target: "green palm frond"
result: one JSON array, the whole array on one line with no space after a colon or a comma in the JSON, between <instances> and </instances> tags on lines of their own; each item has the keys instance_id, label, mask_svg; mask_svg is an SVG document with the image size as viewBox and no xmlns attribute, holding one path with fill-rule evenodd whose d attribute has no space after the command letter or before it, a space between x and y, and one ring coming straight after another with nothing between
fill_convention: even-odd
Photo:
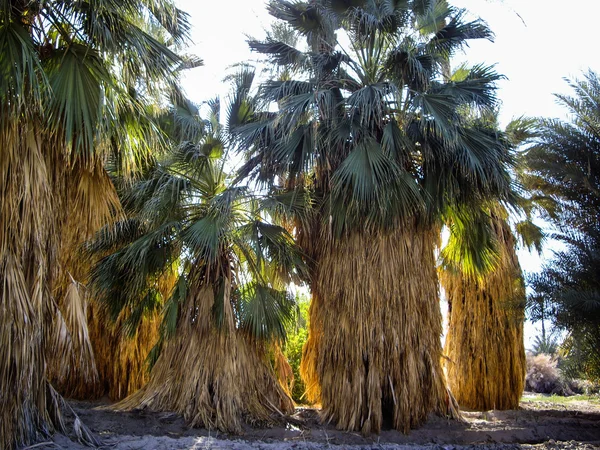
<instances>
[{"instance_id":1,"label":"green palm frond","mask_svg":"<svg viewBox=\"0 0 600 450\"><path fill-rule=\"evenodd\" d=\"M497 106L497 99L495 94L497 87L496 82L505 78L497 73L491 66L476 65L472 67L461 66L451 76L449 82L439 86L439 93L450 95L455 98L458 104L466 104L491 111Z\"/></svg>"},{"instance_id":2,"label":"green palm frond","mask_svg":"<svg viewBox=\"0 0 600 450\"><path fill-rule=\"evenodd\" d=\"M490 215L482 208L469 208L459 207L457 208L449 208L446 215L449 225L450 233L448 242L441 252L442 266L445 270L456 273L460 273L467 277L480 280L497 267L500 257L500 252Z\"/></svg>"},{"instance_id":3,"label":"green palm frond","mask_svg":"<svg viewBox=\"0 0 600 450\"><path fill-rule=\"evenodd\" d=\"M246 66L242 66L231 76L224 79L232 81L233 86L232 91L228 99L226 113L226 124L227 132L232 136L237 136L237 127L242 126L251 121L256 107L255 102L251 95L252 90L255 77L255 72L253 68Z\"/></svg>"},{"instance_id":4,"label":"green palm frond","mask_svg":"<svg viewBox=\"0 0 600 450\"><path fill-rule=\"evenodd\" d=\"M533 139L533 143L526 151L523 158L524 172L522 176L525 184L532 189L537 197L547 200L551 212L556 213L566 226L576 225L580 218L587 217L588 212L594 213L600 206L600 116L597 111L600 98L600 81L594 73L590 72L584 78L570 83L577 96L571 97L565 95L556 97L574 114L569 122L553 119L539 119Z\"/></svg>"},{"instance_id":5,"label":"green palm frond","mask_svg":"<svg viewBox=\"0 0 600 450\"><path fill-rule=\"evenodd\" d=\"M464 10L455 10L454 8L441 6L443 7L433 9L434 13L430 15L427 15L427 19L422 26L422 31L429 31L435 34L427 44L433 53L442 57L447 60L467 45L468 40L477 39L484 39L493 40L493 34L487 26L482 20L478 20L467 22L463 20L466 13ZM440 24L444 24L442 28L436 29ZM436 2L439 4L446 2Z\"/></svg>"},{"instance_id":6,"label":"green palm frond","mask_svg":"<svg viewBox=\"0 0 600 450\"><path fill-rule=\"evenodd\" d=\"M268 38L266 41L249 40L248 42L250 49L259 53L268 55L269 59L272 63L287 69L295 70L307 67L310 58L302 52L291 46L285 43Z\"/></svg>"},{"instance_id":7,"label":"green palm frond","mask_svg":"<svg viewBox=\"0 0 600 450\"><path fill-rule=\"evenodd\" d=\"M62 52L55 52L52 58L46 63L53 68L48 69L50 84L53 93L50 109L51 113L49 118L53 127L66 137L68 146L72 146L74 153L91 154L101 126L102 110L103 85L110 82L109 75L96 54L84 45L72 44Z\"/></svg>"},{"instance_id":8,"label":"green palm frond","mask_svg":"<svg viewBox=\"0 0 600 450\"><path fill-rule=\"evenodd\" d=\"M25 109L32 109L41 105L43 93L49 88L48 76L44 71L35 44L28 32L21 24L4 19L0 25L0 74L1 80L0 99L3 105L10 105L16 112ZM8 117L3 114L0 118L3 124L7 122ZM4 11L10 11L7 7Z\"/></svg>"},{"instance_id":9,"label":"green palm frond","mask_svg":"<svg viewBox=\"0 0 600 450\"><path fill-rule=\"evenodd\" d=\"M421 92L427 89L431 81L432 76L437 70L434 58L429 54L423 51L423 48L416 43L411 39L406 39L398 46L389 52L384 63L386 74L391 80L400 85L405 84L415 91Z\"/></svg>"},{"instance_id":10,"label":"green palm frond","mask_svg":"<svg viewBox=\"0 0 600 450\"><path fill-rule=\"evenodd\" d=\"M529 250L535 249L539 255L541 254L546 237L546 233L544 233L543 229L530 220L524 220L515 224L515 231L523 246L524 246Z\"/></svg>"},{"instance_id":11,"label":"green palm frond","mask_svg":"<svg viewBox=\"0 0 600 450\"><path fill-rule=\"evenodd\" d=\"M288 98L310 94L313 92L313 86L310 82L294 80L271 80L261 84L261 98L268 102L270 101L277 102L283 101ZM295 105L297 102L293 102Z\"/></svg>"},{"instance_id":12,"label":"green palm frond","mask_svg":"<svg viewBox=\"0 0 600 450\"><path fill-rule=\"evenodd\" d=\"M291 186L309 181L317 183L313 192L328 217L342 221L333 228L340 230L355 217L368 217L367 223L393 223L391 219L426 211L430 218L442 212L448 203L497 196L507 200L511 186L508 170L512 163L503 134L496 132L496 124L486 124L485 115L493 114L497 105L496 83L503 78L489 66L459 67L454 74L449 73L448 58L471 39L490 38L491 34L482 21L465 21L465 12L451 7L446 1L401 2L337 2L321 0L309 3L281 1L271 1L271 13L306 37L310 51L302 53L307 67L297 67L284 78L264 82L260 89L262 114L255 108L253 120L238 129L238 146L246 151L246 161L238 173L238 179L253 179L268 187L276 186L279 178ZM261 49L267 58L279 58L279 49L265 45ZM346 36L348 43L336 40L331 30ZM300 49L289 45L286 49L300 59Z\"/></svg>"},{"instance_id":13,"label":"green palm frond","mask_svg":"<svg viewBox=\"0 0 600 450\"><path fill-rule=\"evenodd\" d=\"M327 36L331 32L330 25L317 6L313 3L296 0L292 1L282 0L270 1L267 7L268 12L273 16L283 21L293 28L299 33L307 38L311 42L316 45L325 44L327 39L322 39L323 36Z\"/></svg>"},{"instance_id":14,"label":"green palm frond","mask_svg":"<svg viewBox=\"0 0 600 450\"><path fill-rule=\"evenodd\" d=\"M286 329L294 318L296 305L294 297L284 291L279 291L268 286L253 283L253 284L243 286L240 291L240 318L241 328L257 339L285 341L287 336Z\"/></svg>"}]
</instances>

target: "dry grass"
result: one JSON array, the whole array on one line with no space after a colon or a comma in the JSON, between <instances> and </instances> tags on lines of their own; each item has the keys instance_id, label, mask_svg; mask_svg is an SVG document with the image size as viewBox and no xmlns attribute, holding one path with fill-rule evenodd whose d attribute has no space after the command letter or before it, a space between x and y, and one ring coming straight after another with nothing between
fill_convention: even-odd
<instances>
[{"instance_id":1,"label":"dry grass","mask_svg":"<svg viewBox=\"0 0 600 450\"><path fill-rule=\"evenodd\" d=\"M115 410L129 410L137 408L148 408L155 411L173 411L181 414L190 425L241 434L243 421L253 424L272 424L279 415L293 412L293 403L278 382L274 372L268 363L266 353L260 344L252 341L235 328L232 306L227 294L224 300L224 321L220 328L215 325L212 310L215 300L212 287L202 286L188 294L187 304L183 306L176 333L164 346L162 352L151 373L149 382L141 389L115 406Z\"/></svg>"},{"instance_id":2,"label":"dry grass","mask_svg":"<svg viewBox=\"0 0 600 450\"><path fill-rule=\"evenodd\" d=\"M449 414L453 409L440 362L442 321L439 305L438 284L434 258L435 233L423 230L412 224L407 224L390 233L357 233L338 239L320 239L324 244L316 259L315 276L312 286L313 302L311 306L309 339L304 350L302 369L311 401L321 399L323 420L334 422L339 429L358 430L364 433L379 432L385 419L393 427L405 433L424 422L430 413Z\"/></svg>"},{"instance_id":3,"label":"dry grass","mask_svg":"<svg viewBox=\"0 0 600 450\"><path fill-rule=\"evenodd\" d=\"M501 259L498 267L483 280L477 280L447 271L441 275L441 281L446 293L450 307L448 331L445 348L447 376L451 391L461 406L471 409L483 411L493 409L517 409L523 389L525 377L525 354L523 334L525 289L514 247L514 239L506 222L498 219L496 229L501 247Z\"/></svg>"}]
</instances>

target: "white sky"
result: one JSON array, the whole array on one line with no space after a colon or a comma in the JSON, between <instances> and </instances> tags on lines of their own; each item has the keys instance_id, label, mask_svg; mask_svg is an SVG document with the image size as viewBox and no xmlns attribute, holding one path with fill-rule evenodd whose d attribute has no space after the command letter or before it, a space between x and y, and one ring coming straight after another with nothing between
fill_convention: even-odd
<instances>
[{"instance_id":1,"label":"white sky","mask_svg":"<svg viewBox=\"0 0 600 450\"><path fill-rule=\"evenodd\" d=\"M556 104L552 93L570 93L564 78L576 78L589 68L600 72L600 61L597 50L600 3L595 0L571 0L567 2L556 0L450 0L453 5L464 8L487 22L495 35L495 42L481 41L473 42L464 55L460 55L455 59L456 63L466 60L472 63L496 64L496 70L508 78L500 83L498 95L502 102L501 119L503 126L513 117L528 116L565 117L566 111ZM246 43L247 35L262 39L270 21L264 0L177 0L179 7L191 15L193 45L188 51L204 59L205 66L190 71L182 82L191 100L198 102L219 95L224 98L229 88L221 83L229 66L254 58ZM541 259L520 251L521 265L525 271L535 271L541 266ZM526 328L526 345L530 346L532 337L539 331L529 324Z\"/></svg>"}]
</instances>

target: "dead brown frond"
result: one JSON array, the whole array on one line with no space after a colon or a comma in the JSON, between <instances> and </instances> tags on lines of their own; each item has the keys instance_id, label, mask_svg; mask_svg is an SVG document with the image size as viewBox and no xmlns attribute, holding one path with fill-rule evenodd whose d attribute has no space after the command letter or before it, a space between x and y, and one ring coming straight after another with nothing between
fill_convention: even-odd
<instances>
[{"instance_id":1,"label":"dead brown frond","mask_svg":"<svg viewBox=\"0 0 600 450\"><path fill-rule=\"evenodd\" d=\"M97 386L86 393L87 397L100 397L106 395L112 400L120 400L132 394L146 384L149 379L148 355L159 340L162 317L162 312L160 308L145 313L132 335L125 332L125 325L131 314L131 308L125 308L115 322L112 321L105 310L92 299L89 310L88 319L93 347L99 376L99 382ZM173 266L162 274L156 281L156 286L163 299L169 298L178 279L177 267Z\"/></svg>"},{"instance_id":2,"label":"dead brown frond","mask_svg":"<svg viewBox=\"0 0 600 450\"><path fill-rule=\"evenodd\" d=\"M116 191L104 168L102 160L97 157L92 160L70 162L66 160L59 161L63 172L55 175L55 221L59 235L57 254L57 262L54 266L51 287L57 306L54 310L53 326L48 331L53 345L48 354L48 375L57 389L66 396L76 398L92 397L101 390L89 328L87 311L89 302L88 294L81 283L86 283L91 265L90 257L82 253L81 246L98 230L121 216L121 208Z\"/></svg>"},{"instance_id":3,"label":"dead brown frond","mask_svg":"<svg viewBox=\"0 0 600 450\"><path fill-rule=\"evenodd\" d=\"M339 429L359 430L364 433L379 432L385 419L395 428L405 433L424 422L430 413L451 414L450 401L440 361L442 324L438 293L438 283L434 258L435 233L409 222L391 232L357 232L339 239L321 239L322 245L315 258L316 263L315 276L312 286L313 302L310 312L310 337L304 349L302 371L312 400L322 399L322 420L334 422Z\"/></svg>"},{"instance_id":4,"label":"dead brown frond","mask_svg":"<svg viewBox=\"0 0 600 450\"><path fill-rule=\"evenodd\" d=\"M322 340L323 333L322 328L322 323L318 320L313 324L313 318L318 318L322 316L319 310L322 306L322 298L313 292L309 309L310 324L308 338L302 350L302 357L300 367L300 373L306 387L305 394L307 400L311 403L316 404L321 402L321 387L317 372L318 354L319 348L323 345Z\"/></svg>"},{"instance_id":5,"label":"dead brown frond","mask_svg":"<svg viewBox=\"0 0 600 450\"><path fill-rule=\"evenodd\" d=\"M159 411L172 411L182 414L189 425L241 434L243 421L253 424L271 424L279 420L280 413L287 414L293 412L293 403L278 382L272 369L267 362L264 349L235 328L232 308L227 294L224 300L224 319L220 328L214 322L212 311L215 299L212 287L203 286L188 294L188 299L181 312L177 331L173 337L165 343L160 356L151 373L149 382L140 390L114 406L115 410L127 410L143 408Z\"/></svg>"},{"instance_id":6,"label":"dead brown frond","mask_svg":"<svg viewBox=\"0 0 600 450\"><path fill-rule=\"evenodd\" d=\"M284 391L289 397L292 397L292 390L294 386L294 375L293 370L288 360L282 350L279 342L275 342L270 345L271 351L271 359L272 359L277 380Z\"/></svg>"},{"instance_id":7,"label":"dead brown frond","mask_svg":"<svg viewBox=\"0 0 600 450\"><path fill-rule=\"evenodd\" d=\"M501 256L499 266L482 280L465 277L459 273L443 272L440 278L450 305L448 331L445 347L447 377L451 391L462 407L478 410L503 409L517 409L523 391L525 376L525 353L523 335L525 289L514 245L514 239L505 221L497 218L495 228L501 248Z\"/></svg>"},{"instance_id":8,"label":"dead brown frond","mask_svg":"<svg viewBox=\"0 0 600 450\"><path fill-rule=\"evenodd\" d=\"M41 430L52 431L56 423L51 416L46 402L48 385L45 374L45 349L44 330L48 325L50 298L46 283L52 259L48 251L53 249L53 226L50 208L51 184L35 122L0 120L0 234L0 339L0 448L12 448L30 443L38 437Z\"/></svg>"},{"instance_id":9,"label":"dead brown frond","mask_svg":"<svg viewBox=\"0 0 600 450\"><path fill-rule=\"evenodd\" d=\"M113 400L120 400L133 393L146 384L149 379L149 372L147 364L147 358L150 351L158 341L160 333L161 311L157 310L143 318L134 336L126 336L122 328L127 316L126 310L114 324L103 310L96 304L92 303L88 318L100 383L96 389L87 394L91 397L99 397L106 395Z\"/></svg>"},{"instance_id":10,"label":"dead brown frond","mask_svg":"<svg viewBox=\"0 0 600 450\"><path fill-rule=\"evenodd\" d=\"M55 384L58 390L71 397L76 397L89 390L88 386L95 386L98 382L98 376L87 321L87 302L83 288L73 279L67 288L64 298L61 303L64 312L64 316L59 307L55 305L53 325L51 329L53 336L50 352L48 359L48 373L55 375Z\"/></svg>"}]
</instances>

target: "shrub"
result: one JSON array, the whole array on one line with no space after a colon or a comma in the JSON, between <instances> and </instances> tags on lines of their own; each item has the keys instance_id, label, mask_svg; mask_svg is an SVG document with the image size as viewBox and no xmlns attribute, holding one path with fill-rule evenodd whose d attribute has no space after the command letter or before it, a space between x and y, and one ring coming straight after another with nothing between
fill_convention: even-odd
<instances>
[{"instance_id":1,"label":"shrub","mask_svg":"<svg viewBox=\"0 0 600 450\"><path fill-rule=\"evenodd\" d=\"M570 385L563 377L557 366L557 359L550 355L542 353L537 355L527 355L526 390L538 393L566 395L573 395Z\"/></svg>"}]
</instances>

